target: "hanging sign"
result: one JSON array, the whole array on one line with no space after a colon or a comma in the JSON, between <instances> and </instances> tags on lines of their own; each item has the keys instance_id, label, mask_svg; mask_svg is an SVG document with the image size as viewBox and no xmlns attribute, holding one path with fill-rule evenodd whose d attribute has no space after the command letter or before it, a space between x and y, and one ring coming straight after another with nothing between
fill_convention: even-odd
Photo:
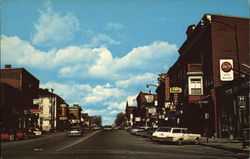
<instances>
[{"instance_id":1,"label":"hanging sign","mask_svg":"<svg viewBox=\"0 0 250 159\"><path fill-rule=\"evenodd\" d=\"M220 59L220 80L223 81L230 81L234 80L233 64L233 60L231 59Z\"/></svg>"}]
</instances>

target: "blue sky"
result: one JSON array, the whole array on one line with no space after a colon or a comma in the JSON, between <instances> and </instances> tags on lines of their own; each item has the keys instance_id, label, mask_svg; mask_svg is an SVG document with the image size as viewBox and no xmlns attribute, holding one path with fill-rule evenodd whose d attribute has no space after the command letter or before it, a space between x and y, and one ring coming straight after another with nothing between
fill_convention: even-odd
<instances>
[{"instance_id":1,"label":"blue sky","mask_svg":"<svg viewBox=\"0 0 250 159\"><path fill-rule=\"evenodd\" d=\"M125 0L53 0L49 1L39 0L1 0L1 67L6 64L10 64L14 67L24 67L36 77L40 80L40 88L53 88L55 93L64 98L68 104L80 104L84 111L92 115L101 115L103 119L103 124L110 124L114 121L116 114L124 110L127 99L131 105L136 105L133 101L141 90L147 92L146 84L150 83L157 84L157 74L167 72L168 68L173 64L178 57L178 50L186 38L186 28L192 24L197 24L205 13L221 14L225 15L247 17L249 16L249 1L245 0Z\"/></svg>"}]
</instances>

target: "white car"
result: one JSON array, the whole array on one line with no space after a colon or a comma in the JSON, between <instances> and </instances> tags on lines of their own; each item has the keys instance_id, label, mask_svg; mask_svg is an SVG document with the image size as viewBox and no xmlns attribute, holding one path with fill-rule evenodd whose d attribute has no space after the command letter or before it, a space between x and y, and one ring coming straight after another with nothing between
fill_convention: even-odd
<instances>
[{"instance_id":1,"label":"white car","mask_svg":"<svg viewBox=\"0 0 250 159\"><path fill-rule=\"evenodd\" d=\"M42 135L42 131L37 128L31 128L33 129L29 129L29 131L34 133L36 137L37 136L41 136Z\"/></svg>"},{"instance_id":2,"label":"white car","mask_svg":"<svg viewBox=\"0 0 250 159\"><path fill-rule=\"evenodd\" d=\"M187 128L178 128L164 127L160 127L153 133L151 138L153 141L157 141L174 142L178 144L178 145L182 145L183 142L187 142L189 143L191 142L195 144L199 144L199 140L201 139L201 135L199 134L194 134L190 132Z\"/></svg>"}]
</instances>

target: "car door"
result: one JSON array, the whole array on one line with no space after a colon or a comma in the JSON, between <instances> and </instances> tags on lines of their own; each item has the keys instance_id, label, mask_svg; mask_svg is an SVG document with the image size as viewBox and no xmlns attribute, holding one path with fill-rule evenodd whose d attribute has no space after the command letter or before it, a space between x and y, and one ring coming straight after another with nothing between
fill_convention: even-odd
<instances>
[{"instance_id":1,"label":"car door","mask_svg":"<svg viewBox=\"0 0 250 159\"><path fill-rule=\"evenodd\" d=\"M187 130L183 129L182 128L183 140L185 142L190 142L189 134L188 134Z\"/></svg>"},{"instance_id":2,"label":"car door","mask_svg":"<svg viewBox=\"0 0 250 159\"><path fill-rule=\"evenodd\" d=\"M180 139L184 139L182 138L184 137L181 131L181 129L175 129L175 127L172 131L173 136L175 139L174 140L176 141Z\"/></svg>"}]
</instances>

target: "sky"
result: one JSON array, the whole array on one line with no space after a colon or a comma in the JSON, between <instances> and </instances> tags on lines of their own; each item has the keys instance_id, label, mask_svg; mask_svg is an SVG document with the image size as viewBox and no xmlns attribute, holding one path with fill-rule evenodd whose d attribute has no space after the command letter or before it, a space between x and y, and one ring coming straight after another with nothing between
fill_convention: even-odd
<instances>
[{"instance_id":1,"label":"sky","mask_svg":"<svg viewBox=\"0 0 250 159\"><path fill-rule=\"evenodd\" d=\"M62 97L69 105L78 104L83 108L82 113L89 113L89 115L98 115L102 116L103 124L112 124L119 112L124 112L127 100L130 105L137 105L135 101L136 97L140 91L147 92L151 89L153 93L155 88L146 88L146 84L157 84L157 78L159 73L166 73L170 67L174 64L179 55L178 50L186 39L186 30L189 25L198 24L200 20L206 13L221 14L231 16L249 17L249 0L69 0L1 0L1 69L6 64L11 64L13 68L18 68L23 67L36 77L40 82L40 88L53 88L55 93Z\"/></svg>"}]
</instances>

